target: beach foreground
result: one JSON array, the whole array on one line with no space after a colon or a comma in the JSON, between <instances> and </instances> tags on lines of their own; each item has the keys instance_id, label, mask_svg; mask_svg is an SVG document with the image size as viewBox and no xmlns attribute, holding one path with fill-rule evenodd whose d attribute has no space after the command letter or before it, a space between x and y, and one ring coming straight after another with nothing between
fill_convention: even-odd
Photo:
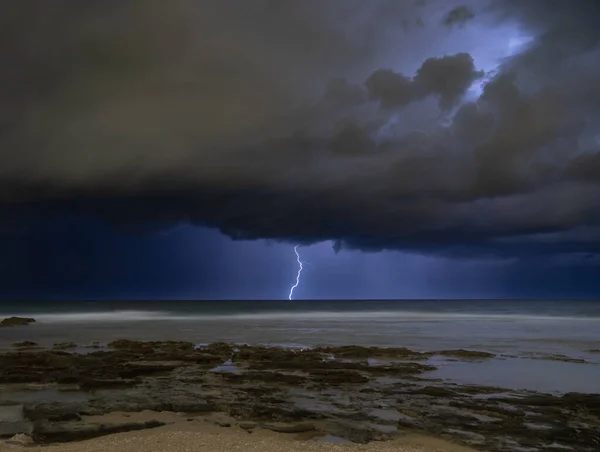
<instances>
[{"instance_id":1,"label":"beach foreground","mask_svg":"<svg viewBox=\"0 0 600 452\"><path fill-rule=\"evenodd\" d=\"M122 415L139 420L159 419L167 425L149 430L113 434L89 440L74 443L49 445L44 447L44 451L79 452L104 452L108 451L133 452L179 452L194 451L219 452L223 451L298 452L308 452L312 451L327 452L359 451L370 452L471 452L475 450L443 440L425 436L410 434L401 439L367 444L335 443L340 440L333 437L329 440L311 439L310 435L277 433L259 428L244 430L231 419L231 427L221 427L217 423L225 424L227 417L223 415L211 416L190 421L174 413L160 413L144 412L142 413L115 413L108 416L108 423ZM14 452L31 450L31 446L0 442L0 452Z\"/></svg>"},{"instance_id":2,"label":"beach foreground","mask_svg":"<svg viewBox=\"0 0 600 452\"><path fill-rule=\"evenodd\" d=\"M495 358L494 354L479 351L461 350L414 351L406 348L385 348L349 346L296 349L219 343L203 345L177 341L153 342L120 340L105 344L78 345L63 342L48 350L31 342L16 344L13 350L0 354L0 437L8 438L23 433L37 445L61 443L60 450L101 450L102 441L129 441L136 447L134 438L152 438L152 429L168 428L174 441L191 442L200 437L198 425L210 424L225 428L230 442L240 435L252 443L265 431L311 441L375 444L369 448L390 447L398 451L397 445L380 441L400 441L413 434L437 437L479 450L495 452L569 450L595 452L600 444L600 395L572 393L556 395L483 386L453 384L425 377L441 359L480 362ZM140 429L148 431L83 443L72 443Z\"/></svg>"}]
</instances>

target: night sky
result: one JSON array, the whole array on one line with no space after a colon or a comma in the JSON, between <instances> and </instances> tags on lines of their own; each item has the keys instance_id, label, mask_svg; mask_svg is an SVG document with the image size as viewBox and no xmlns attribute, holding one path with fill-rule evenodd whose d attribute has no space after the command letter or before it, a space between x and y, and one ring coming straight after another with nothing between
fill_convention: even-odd
<instances>
[{"instance_id":1,"label":"night sky","mask_svg":"<svg viewBox=\"0 0 600 452\"><path fill-rule=\"evenodd\" d=\"M23 0L1 2L0 16L0 299L87 298L286 299L297 272L295 244L305 264L294 298L407 298L600 297L600 3L596 0L102 0Z\"/></svg>"}]
</instances>

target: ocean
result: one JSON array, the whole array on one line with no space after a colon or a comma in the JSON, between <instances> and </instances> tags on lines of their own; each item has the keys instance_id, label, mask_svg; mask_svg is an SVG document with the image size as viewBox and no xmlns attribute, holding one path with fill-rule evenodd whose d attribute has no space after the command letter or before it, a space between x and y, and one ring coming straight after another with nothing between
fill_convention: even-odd
<instances>
[{"instance_id":1,"label":"ocean","mask_svg":"<svg viewBox=\"0 0 600 452\"><path fill-rule=\"evenodd\" d=\"M68 341L83 345L123 338L141 340L184 340L196 343L225 342L294 347L312 347L322 345L357 345L387 347L406 347L421 351L463 349L487 351L498 355L495 359L473 362L436 358L433 363L438 369L425 376L463 384L477 384L555 393L574 392L600 393L600 301L563 300L559 301L502 300L318 301L162 301L0 302L0 318L16 315L34 317L38 323L26 327L0 329L0 348L7 349L15 342L27 340L46 346Z\"/></svg>"}]
</instances>

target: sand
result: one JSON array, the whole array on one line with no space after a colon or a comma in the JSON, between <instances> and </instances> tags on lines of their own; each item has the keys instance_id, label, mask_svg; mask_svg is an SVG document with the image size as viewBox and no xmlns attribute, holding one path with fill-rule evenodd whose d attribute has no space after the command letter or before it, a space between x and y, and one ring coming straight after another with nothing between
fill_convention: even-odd
<instances>
[{"instance_id":1,"label":"sand","mask_svg":"<svg viewBox=\"0 0 600 452\"><path fill-rule=\"evenodd\" d=\"M173 414L164 413L173 424L153 429L115 434L85 441L52 445L41 448L44 452L215 452L309 452L313 451L328 452L475 452L471 449L453 444L442 440L418 435L408 435L399 440L366 444L340 444L320 442L305 439L293 434L279 434L267 430L257 429L250 433L234 425L230 427L220 427L209 421L196 420L190 423L179 417L179 422ZM0 443L0 452L32 452L32 447Z\"/></svg>"}]
</instances>

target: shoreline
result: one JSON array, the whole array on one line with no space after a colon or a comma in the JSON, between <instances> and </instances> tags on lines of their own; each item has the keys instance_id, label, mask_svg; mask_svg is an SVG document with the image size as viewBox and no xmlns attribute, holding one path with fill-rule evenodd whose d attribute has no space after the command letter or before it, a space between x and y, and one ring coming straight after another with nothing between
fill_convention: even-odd
<instances>
[{"instance_id":1,"label":"shoreline","mask_svg":"<svg viewBox=\"0 0 600 452\"><path fill-rule=\"evenodd\" d=\"M351 346L325 347L304 350L216 343L201 347L189 342L147 342L119 340L106 345L98 344L82 353L82 348L72 343L57 344L53 349L39 348L32 341L0 355L0 436L9 437L18 433L28 433L37 444L68 443L128 430L163 428L161 418L173 414L184 420L208 419L212 416L227 416L231 425L247 422L256 423L255 429L308 435L313 439L333 437L360 444L399 441L408 434L441 438L472 449L489 451L548 450L561 446L582 452L595 451L600 440L600 394L566 394L561 396L493 387L454 384L422 377L435 368L428 360L432 356L448 358L462 362L483 362L494 358L494 354L468 350L416 351L405 348L386 348ZM154 418L145 423L134 421L140 413L151 413ZM115 413L126 413L116 423Z\"/></svg>"}]
</instances>

